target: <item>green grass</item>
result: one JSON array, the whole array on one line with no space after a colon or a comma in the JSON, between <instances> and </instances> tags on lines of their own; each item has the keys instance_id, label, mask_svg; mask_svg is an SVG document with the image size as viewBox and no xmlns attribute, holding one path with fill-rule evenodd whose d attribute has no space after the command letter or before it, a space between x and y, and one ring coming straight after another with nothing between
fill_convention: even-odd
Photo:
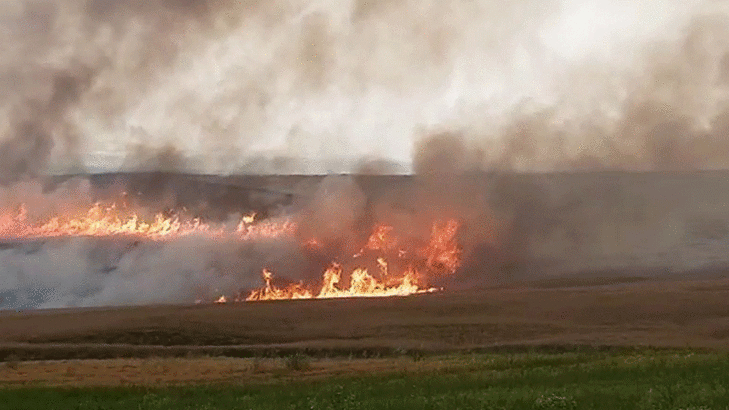
<instances>
[{"instance_id":1,"label":"green grass","mask_svg":"<svg viewBox=\"0 0 729 410\"><path fill-rule=\"evenodd\" d=\"M601 353L452 355L440 358L424 358L421 363L434 365L417 370L353 377L308 378L292 373L290 378L235 385L188 386L159 388L124 387L118 388L84 388L12 387L0 389L0 407L7 410L34 409L86 409L90 410L113 409L187 409L192 410L217 409L554 409L729 409L729 355L715 353L669 352L664 351L623 354Z\"/></svg>"}]
</instances>

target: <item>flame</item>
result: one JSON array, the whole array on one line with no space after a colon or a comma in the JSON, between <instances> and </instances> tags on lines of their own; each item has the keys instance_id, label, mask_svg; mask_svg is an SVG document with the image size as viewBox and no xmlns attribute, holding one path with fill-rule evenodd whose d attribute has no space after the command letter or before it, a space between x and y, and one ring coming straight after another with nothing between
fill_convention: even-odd
<instances>
[{"instance_id":1,"label":"flame","mask_svg":"<svg viewBox=\"0 0 729 410\"><path fill-rule=\"evenodd\" d=\"M342 266L338 263L334 263L323 273L322 282L318 288L308 287L301 283L293 284L280 288L272 285L272 273L268 270L263 270L264 287L250 293L246 301L278 300L287 299L314 299L337 298L402 296L436 291L439 289L423 286L423 276L412 265L419 262L427 272L455 272L461 262L461 250L455 238L460 224L455 220L435 221L432 228L429 242L426 246L413 252L397 248L398 239L391 234L394 228L384 225L376 225L364 248L354 255L352 259L359 259L364 255L365 249L377 251L381 254L375 260L379 273L378 277L373 276L364 268L355 268L349 276L349 285L345 287L341 285L343 274ZM385 255L394 251L398 258L407 262L407 268L401 272L392 272ZM419 255L421 260L405 260L407 255ZM304 244L319 243L315 240L309 240Z\"/></svg>"},{"instance_id":2,"label":"flame","mask_svg":"<svg viewBox=\"0 0 729 410\"><path fill-rule=\"evenodd\" d=\"M307 241L306 242L306 246L312 248L322 248L323 245L322 244L319 240L315 238L312 238Z\"/></svg>"},{"instance_id":3,"label":"flame","mask_svg":"<svg viewBox=\"0 0 729 410\"><path fill-rule=\"evenodd\" d=\"M264 269L263 276L266 283L265 287L251 292L246 301L282 300L297 299L318 299L364 297L406 296L418 293L433 292L438 289L433 288L421 290L417 284L417 276L414 270L408 270L396 285L386 286L368 273L366 269L359 268L354 270L351 275L349 288L340 289L339 285L342 275L342 267L334 262L324 273L322 286L318 292L312 292L308 290L300 283L281 288L276 287L271 284L272 275L270 271Z\"/></svg>"},{"instance_id":4,"label":"flame","mask_svg":"<svg viewBox=\"0 0 729 410\"><path fill-rule=\"evenodd\" d=\"M21 207L12 224L1 224L0 236L20 238L27 237L90 236L108 236L125 235L142 236L156 239L171 236L182 236L197 232L210 232L210 226L203 223L197 218L185 221L176 216L166 217L161 213L154 216L153 220L148 222L143 221L137 214L125 215L119 210L115 204L105 207L96 202L84 215L77 217L56 216L41 224L33 224L28 221L25 208Z\"/></svg>"},{"instance_id":5,"label":"flame","mask_svg":"<svg viewBox=\"0 0 729 410\"><path fill-rule=\"evenodd\" d=\"M370 275L366 269L359 268L354 270L351 275L350 284L349 288L340 290L337 286L341 278L341 267L334 265L324 273L324 285L316 298L372 297L405 296L413 294L426 292L431 290L421 290L416 284L416 276L413 270L408 270L395 286L386 286Z\"/></svg>"},{"instance_id":6,"label":"flame","mask_svg":"<svg viewBox=\"0 0 729 410\"><path fill-rule=\"evenodd\" d=\"M438 290L428 286L427 279L432 274L443 275L455 272L461 264L461 249L457 240L459 221L452 219L434 221L427 244L396 236L393 226L377 224L360 250L349 262L356 260L358 265L345 272L340 263L332 263L323 273L321 281L318 285L299 283L278 287L272 283L273 275L270 270L263 269L264 286L249 293L245 300L251 301L294 299L403 296ZM32 221L25 206L21 204L14 212L0 212L0 239L15 239L66 237L114 237L121 236L152 240L169 240L189 235L201 235L210 239L228 238L242 241L296 237L297 225L292 219L257 220L255 213L244 215L233 229L203 222L198 218L188 218L173 212L155 214L151 219L147 219L123 205L96 203L78 216L58 215L39 221ZM324 243L317 238L308 238L300 244L310 253L326 251ZM234 297L220 296L214 301L221 304L244 299L242 294Z\"/></svg>"},{"instance_id":7,"label":"flame","mask_svg":"<svg viewBox=\"0 0 729 410\"><path fill-rule=\"evenodd\" d=\"M242 239L248 240L252 240L268 238L277 238L287 236L292 236L295 234L297 227L296 223L288 219L280 221L274 221L266 220L255 223L251 217L244 217L238 225L236 231Z\"/></svg>"},{"instance_id":8,"label":"flame","mask_svg":"<svg viewBox=\"0 0 729 410\"><path fill-rule=\"evenodd\" d=\"M292 236L296 228L296 224L289 220L256 222L254 213L243 216L235 231L229 231L223 226L214 226L203 222L198 218L184 218L174 214L167 216L162 213L157 213L151 219L146 220L135 212L130 212L124 207L118 207L115 203L105 206L100 203L96 203L80 216L54 216L42 222L36 222L29 220L25 206L21 204L16 212L0 213L0 239L36 239L40 238L89 236L93 237L128 236L151 240L160 240L177 238L190 235L202 235L213 238L227 236L243 240L252 240Z\"/></svg>"},{"instance_id":9,"label":"flame","mask_svg":"<svg viewBox=\"0 0 729 410\"><path fill-rule=\"evenodd\" d=\"M387 262L384 258L380 257L378 259L377 257L377 262L378 266L380 269L382 277L387 277L388 275L388 266Z\"/></svg>"},{"instance_id":10,"label":"flame","mask_svg":"<svg viewBox=\"0 0 729 410\"><path fill-rule=\"evenodd\" d=\"M375 227L373 233L371 234L365 247L366 249L373 250L387 251L393 249L397 244L397 238L392 237L391 234L393 227L388 225L380 224Z\"/></svg>"},{"instance_id":11,"label":"flame","mask_svg":"<svg viewBox=\"0 0 729 410\"><path fill-rule=\"evenodd\" d=\"M271 282L273 276L271 272L264 268L263 273L263 277L266 283L265 287L259 290L253 291L245 300L250 301L277 300L284 299L311 299L313 295L300 284L292 284L285 288L278 288L272 285Z\"/></svg>"}]
</instances>

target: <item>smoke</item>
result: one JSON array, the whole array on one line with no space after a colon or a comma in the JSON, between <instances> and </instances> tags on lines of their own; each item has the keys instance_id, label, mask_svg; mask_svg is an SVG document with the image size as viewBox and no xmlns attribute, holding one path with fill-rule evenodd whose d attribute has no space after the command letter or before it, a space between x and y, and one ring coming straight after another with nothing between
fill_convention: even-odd
<instances>
[{"instance_id":1,"label":"smoke","mask_svg":"<svg viewBox=\"0 0 729 410\"><path fill-rule=\"evenodd\" d=\"M58 3L49 1L28 0L4 2L0 15L2 19L2 42L0 76L6 91L0 101L0 111L7 125L0 133L0 177L6 181L47 173L53 164L64 166L66 171L85 167L87 152L99 138L87 128L92 123L107 124L124 118L124 103L132 101L143 90L148 88L180 52L179 40L188 28L205 37L217 12L213 7L214 2L188 1L156 1L150 2L93 0Z\"/></svg>"},{"instance_id":2,"label":"smoke","mask_svg":"<svg viewBox=\"0 0 729 410\"><path fill-rule=\"evenodd\" d=\"M370 254L354 259L377 224L388 224L404 249L417 249L430 241L432 223L455 217L459 221L458 242L463 247L464 265L455 275L432 272L427 284L454 288L508 283L514 280L540 278L577 272L596 274L652 274L654 268L682 271L727 263L729 214L723 205L729 200L729 185L723 173L695 174L579 173L554 174L482 173L450 173L450 165L444 165L445 171L425 173L413 177L366 175L353 176L244 178L248 187L232 188L235 178L210 178L221 192L201 183L197 177L173 175L161 180L140 175L126 185L94 179L76 178L45 186L36 182L21 182L0 190L0 209L11 211L24 204L29 219L44 222L51 216L82 216L94 201L115 199L121 191L135 186L151 198L122 197L146 221L169 204L178 210L197 201L196 197L183 195L168 203L164 191L198 193L216 205L217 219L204 216L204 221L234 229L241 217L225 211L247 211L251 208L215 195L225 192L238 200L257 185L291 191L296 199L292 202L276 195L261 203L261 215L284 215L300 225L295 238L244 241L188 236L168 241L137 241L131 238L60 238L40 240L3 238L0 248L0 308L61 307L167 303L191 303L199 299L208 300L261 286L261 268L273 271L275 284L302 280L315 286L329 262L342 262L346 272L358 266L378 270ZM399 260L396 249L387 259L391 269L405 268L409 260ZM310 248L307 241L316 237L318 246ZM0 228L7 221L0 214Z\"/></svg>"},{"instance_id":3,"label":"smoke","mask_svg":"<svg viewBox=\"0 0 729 410\"><path fill-rule=\"evenodd\" d=\"M726 78L729 20L727 10L714 2L692 2L677 6L682 12L665 13L639 1L632 5L591 1L564 2L560 11L539 22L538 39L530 45L522 44L521 64L528 69L518 73L516 64L510 66L514 82L530 79L539 87L517 95L512 102L494 110L494 104L482 103L469 107L462 98L458 114L414 132L413 169L427 191L437 192L432 199L473 197L473 209L484 209L493 232L474 237L467 268L463 270L486 282L522 275L547 274L558 259L559 270L565 271L565 254L577 265L586 266L609 255L622 263L639 266L637 253L688 245L675 235L683 223L689 232L694 227L690 214L679 216L655 201L655 196L666 196L666 192L640 192L640 183L613 174L610 179L587 175L598 187L563 174L547 176L515 174L524 171L690 171L726 168L729 151L726 125L729 96ZM722 220L727 216L713 210L694 211L700 220ZM615 244L615 240L633 244L640 252ZM645 231L625 227L639 224ZM673 229L660 229L660 223ZM694 197L698 204L706 199Z\"/></svg>"},{"instance_id":4,"label":"smoke","mask_svg":"<svg viewBox=\"0 0 729 410\"><path fill-rule=\"evenodd\" d=\"M97 171L166 169L208 173L317 173L358 171L364 162L389 164L386 171L410 173L418 166L419 141L433 130L461 135L466 145L481 151L476 167L529 170L613 168L634 169L683 169L724 167L727 75L727 10L712 0L612 2L597 0L512 0L495 4L479 1L348 1L74 0L61 4L47 0L4 1L0 14L0 80L6 92L0 97L2 178L8 182L26 176L83 170Z\"/></svg>"},{"instance_id":5,"label":"smoke","mask_svg":"<svg viewBox=\"0 0 729 410\"><path fill-rule=\"evenodd\" d=\"M320 239L326 242L336 242L358 231L358 225L365 212L366 196L353 178L349 176L328 176L323 179L314 192L311 198L303 205L300 218L304 224L300 226L301 234L305 237L312 237ZM350 249L354 254L358 249Z\"/></svg>"},{"instance_id":6,"label":"smoke","mask_svg":"<svg viewBox=\"0 0 729 410\"><path fill-rule=\"evenodd\" d=\"M253 243L214 241L203 238L187 238L165 243L116 240L101 240L89 238L67 238L35 243L17 244L0 250L0 274L3 278L0 293L4 298L2 308L109 306L171 303L190 304L198 300L211 301L224 294L231 295L241 290L260 286L261 266L267 266L293 278L301 274L291 269L295 265L300 265L305 261L295 245L284 241L265 241Z\"/></svg>"},{"instance_id":7,"label":"smoke","mask_svg":"<svg viewBox=\"0 0 729 410\"><path fill-rule=\"evenodd\" d=\"M414 150L414 169L423 168L422 162L437 168L439 164L433 162L433 144L442 141L443 128L461 141L438 149L441 160L448 162L460 158L458 166L491 170L543 171L594 170L668 171L727 168L728 140L726 130L729 95L727 77L729 13L712 2L692 2L683 18L678 15L662 16L654 9L642 10L643 15L664 22L659 32L634 38L632 45L625 42L614 43L613 38L602 36L608 45L620 45L614 49L583 50L587 55L573 50L566 65L567 57L549 56L555 68L549 72L549 88L541 96L525 94L520 101L497 115L478 115L477 111L452 119L448 124L438 124L433 131L420 136ZM580 6L571 16L568 8L541 34L544 40L554 37L567 40L566 34L600 37L599 13L622 9L621 3L611 6L598 2L579 2ZM605 27L616 29L632 17L629 13Z\"/></svg>"}]
</instances>

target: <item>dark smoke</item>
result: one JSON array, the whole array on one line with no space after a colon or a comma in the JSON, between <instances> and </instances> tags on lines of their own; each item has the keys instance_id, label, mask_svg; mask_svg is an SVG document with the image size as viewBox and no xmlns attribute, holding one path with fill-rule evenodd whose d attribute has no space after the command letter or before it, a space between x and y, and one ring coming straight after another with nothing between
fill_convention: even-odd
<instances>
[{"instance_id":1,"label":"dark smoke","mask_svg":"<svg viewBox=\"0 0 729 410\"><path fill-rule=\"evenodd\" d=\"M51 94L47 101L30 100L25 102L25 106L19 107L11 119L12 123L10 137L0 142L0 180L14 180L24 176L37 177L44 173L57 137L63 144L66 155L73 156L78 162L79 138L72 125L64 123L67 110L76 104L92 79L92 75L88 69L81 67L73 72L67 71L51 73Z\"/></svg>"},{"instance_id":2,"label":"dark smoke","mask_svg":"<svg viewBox=\"0 0 729 410\"><path fill-rule=\"evenodd\" d=\"M124 103L152 87L183 49L183 45L196 38L215 36L214 28L225 30L237 14L228 12L240 8L231 2L187 0L122 1L93 0L58 3L49 1L18 1L3 13L4 44L0 74L5 91L0 99L0 109L5 111L9 126L0 135L0 181L11 182L22 178L39 176L48 172L53 158L61 158L73 168L83 167L87 145L95 139L78 128L79 121L93 120L102 124L111 124L124 114ZM152 168L156 170L177 170L184 167L180 159L179 148L170 143L164 146L147 148L144 153L147 158L135 161L133 168ZM14 6L18 14L11 14Z\"/></svg>"}]
</instances>

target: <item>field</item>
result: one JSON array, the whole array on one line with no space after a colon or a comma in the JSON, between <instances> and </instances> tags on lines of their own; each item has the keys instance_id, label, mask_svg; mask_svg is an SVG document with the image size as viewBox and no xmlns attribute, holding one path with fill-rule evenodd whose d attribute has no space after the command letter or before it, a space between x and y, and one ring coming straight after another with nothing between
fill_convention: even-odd
<instances>
[{"instance_id":1,"label":"field","mask_svg":"<svg viewBox=\"0 0 729 410\"><path fill-rule=\"evenodd\" d=\"M510 409L724 409L729 407L729 358L725 354L697 353L685 351L601 352L549 354L481 354L438 356L421 359L408 358L335 360L278 359L156 359L152 361L86 361L78 363L40 363L14 364L1 370L5 384L15 375L15 382L41 372L47 384L66 386L61 387L26 385L22 389L11 385L0 389L0 397L6 409L241 409ZM102 370L114 369L121 374L147 373L150 377L129 380L130 386L122 385L112 378L90 376ZM179 378L185 371L198 376L195 380ZM182 383L173 387L170 383Z\"/></svg>"},{"instance_id":2,"label":"field","mask_svg":"<svg viewBox=\"0 0 729 410\"><path fill-rule=\"evenodd\" d=\"M0 357L0 400L12 409L216 409L345 408L400 409L493 408L728 409L729 359L726 349L729 336L729 280L663 281L625 280L621 283L546 282L539 286L446 292L405 298L301 301L215 305L133 307L12 312L0 313Z\"/></svg>"},{"instance_id":3,"label":"field","mask_svg":"<svg viewBox=\"0 0 729 410\"><path fill-rule=\"evenodd\" d=\"M399 349L416 350L435 353L503 349L509 346L631 346L723 348L729 340L729 279L685 281L652 280L609 285L548 288L500 288L438 293L402 298L296 301L170 306L14 311L0 313L0 358L11 354L27 359L105 358L138 356L183 356L188 354L247 357L258 355L278 356L298 351L317 356L359 356L386 355Z\"/></svg>"},{"instance_id":4,"label":"field","mask_svg":"<svg viewBox=\"0 0 729 410\"><path fill-rule=\"evenodd\" d=\"M700 176L673 175L669 177L593 175L538 182L552 191L543 202L526 194L523 206L511 205L527 226L543 227L526 233L531 242L530 258L508 275L506 264L478 268L482 260L474 260L440 292L403 298L320 300L247 303L168 305L27 310L19 306L0 312L0 400L8 409L230 409L468 408L729 409L726 388L729 384L729 284L727 264L726 190L695 183ZM306 195L318 181L266 180L253 185L231 179L223 190L219 182L193 181L195 189L169 188L192 196L176 198L184 204L197 203L194 193L218 199L221 214L236 209L265 209ZM369 198L385 198L393 191L406 191L411 181L405 178L389 181L374 178L358 181ZM596 193L573 205L570 195L603 180L621 188L622 199L614 204ZM674 201L668 193L686 187L685 195ZM523 192L533 192L530 181ZM551 235L540 235L545 225ZM6 245L9 255L15 244Z\"/></svg>"}]
</instances>

